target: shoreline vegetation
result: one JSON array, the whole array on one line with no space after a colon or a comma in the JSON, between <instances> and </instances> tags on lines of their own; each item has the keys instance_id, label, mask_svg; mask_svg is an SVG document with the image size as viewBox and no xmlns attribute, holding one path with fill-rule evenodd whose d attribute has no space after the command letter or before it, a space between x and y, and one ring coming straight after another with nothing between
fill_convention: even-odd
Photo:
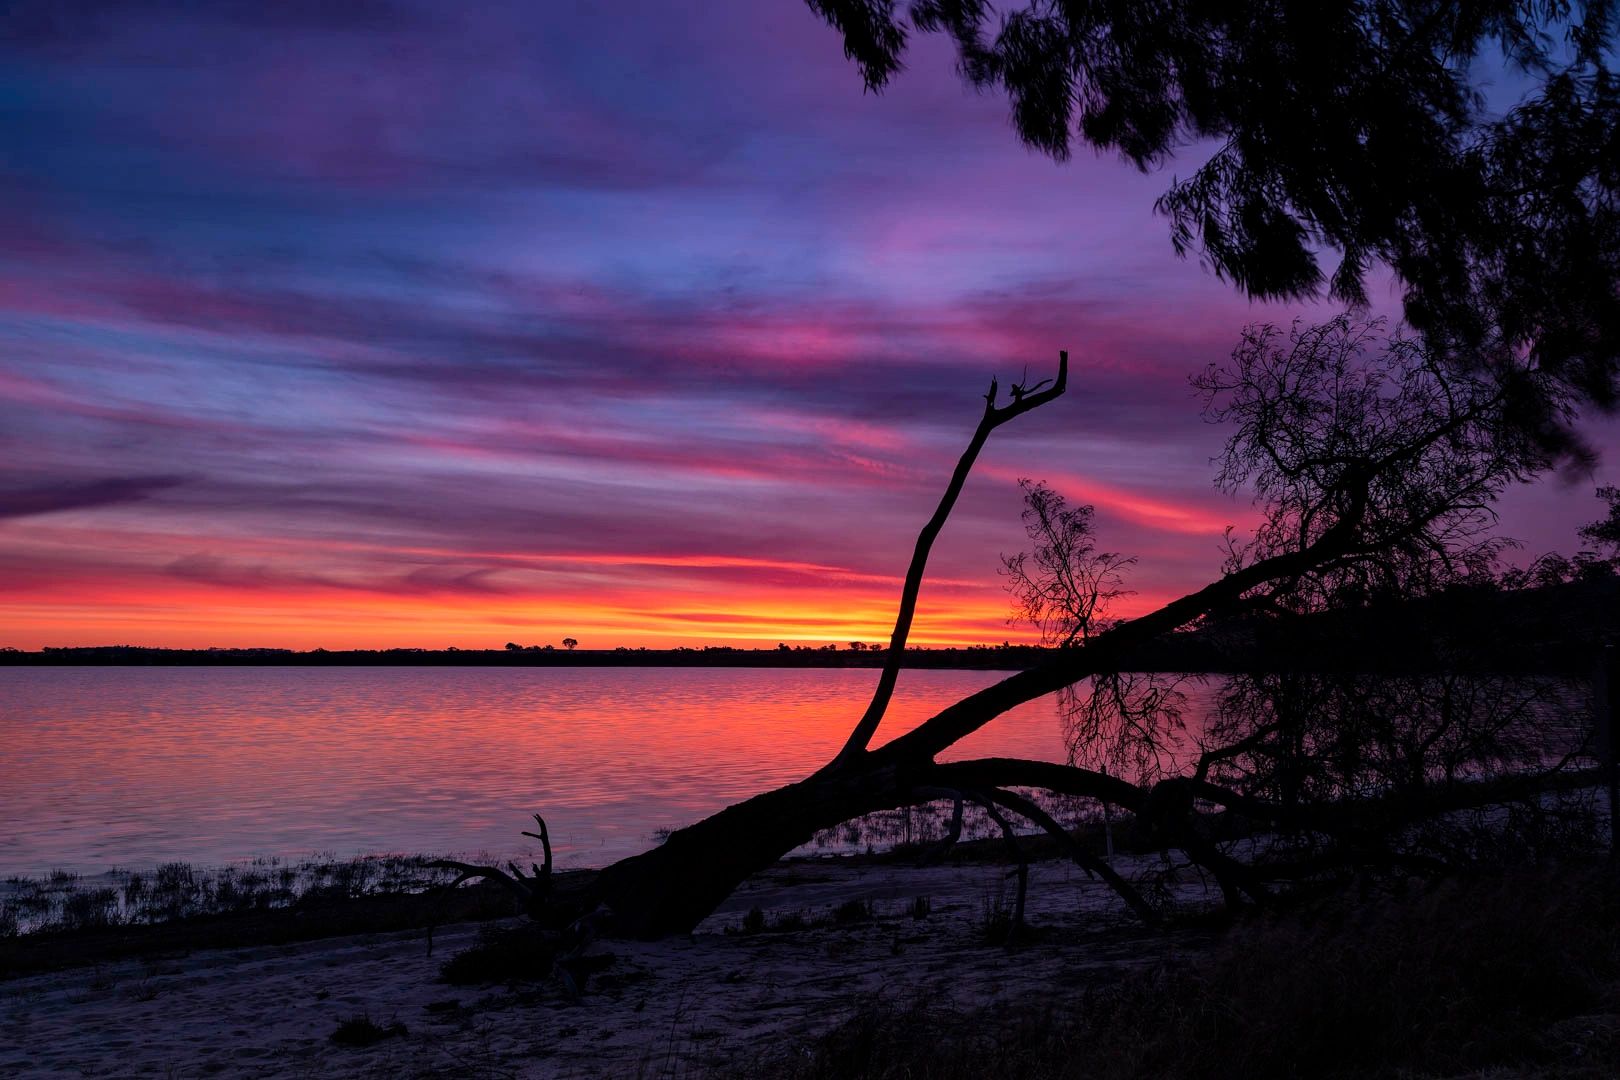
<instances>
[{"instance_id":1,"label":"shoreline vegetation","mask_svg":"<svg viewBox=\"0 0 1620 1080\"><path fill-rule=\"evenodd\" d=\"M462 922L510 919L518 913L509 894L490 881L444 889L456 876L425 855L377 854L344 859L324 856L301 860L266 857L217 868L172 862L143 872L118 869L91 876L59 871L33 876L13 876L0 883L0 985L22 976L114 961L205 949L282 945L354 934L420 930ZM904 840L898 815L876 815L843 838L852 848L795 854L777 865L788 873L837 866L859 875L861 868L924 866L943 833L944 824L920 813L913 818L915 840ZM983 821L968 821L963 836L940 862L953 866L997 866L1008 862L1005 847ZM1024 855L1032 863L1064 860L1065 850L1048 835L1022 836ZM1126 821L1109 831L1121 856L1146 858L1154 852ZM771 924L776 930L813 925L837 913L801 910ZM1074 837L1101 853L1106 847L1101 824L1075 828ZM559 882L596 873L592 868L557 870ZM838 837L825 837L820 847L836 844Z\"/></svg>"},{"instance_id":2,"label":"shoreline vegetation","mask_svg":"<svg viewBox=\"0 0 1620 1080\"><path fill-rule=\"evenodd\" d=\"M887 653L883 648L853 650L845 646L802 646L753 650L721 646L654 649L569 650L535 645L512 649L443 649L406 648L302 651L271 648L172 649L137 646L46 648L37 652L0 652L0 666L429 666L508 667L640 667L881 668ZM906 667L942 669L1018 669L1048 650L1032 646L1008 645L906 649Z\"/></svg>"},{"instance_id":3,"label":"shoreline vegetation","mask_svg":"<svg viewBox=\"0 0 1620 1080\"><path fill-rule=\"evenodd\" d=\"M346 895L359 879L337 872L287 908L206 915L146 926L95 927L0 940L0 992L8 1017L0 1063L22 1076L77 1069L160 1075L177 1061L208 1075L564 1076L879 1078L1374 1075L1608 1076L1620 1061L1620 882L1603 858L1574 854L1422 882L1367 877L1357 889L1307 898L1272 912L1219 913L1212 884L1185 868L1165 884L1180 917L1155 932L1136 927L1107 890L1031 837L1032 901L1024 934L1008 935L1011 868L1000 843L963 841L943 862L925 865L916 846L874 854L787 859L756 877L690 938L594 945L571 982L542 962L540 941L501 891L481 884L449 894ZM1123 872L1151 872L1160 859L1123 839L1116 859ZM89 1023L106 1038L68 1041L52 1033Z\"/></svg>"},{"instance_id":4,"label":"shoreline vegetation","mask_svg":"<svg viewBox=\"0 0 1620 1080\"><path fill-rule=\"evenodd\" d=\"M1620 639L1620 576L1525 588L1467 585L1429 597L1356 609L1268 619L1227 617L1135 647L1119 670L1190 673L1237 673L1256 670L1350 670L1401 672L1456 669L1459 657L1468 657L1470 670L1501 673L1590 675L1602 645ZM294 650L277 648L175 649L133 645L46 647L34 652L0 646L0 666L250 666L683 667L882 669L889 649L860 641L750 648L715 645L661 649L637 648L590 649L512 642L500 648ZM915 669L1024 670L1048 660L1057 650L1044 646L1006 643L957 647L905 647L901 667Z\"/></svg>"},{"instance_id":5,"label":"shoreline vegetation","mask_svg":"<svg viewBox=\"0 0 1620 1080\"><path fill-rule=\"evenodd\" d=\"M459 876L430 854L376 853L345 857L319 852L306 858L259 857L214 867L180 862L87 875L57 869L37 875L10 875L0 882L0 983L23 974L172 950L282 944L354 933L430 928L459 921L509 918L521 912L510 893L488 879L452 886ZM947 802L870 814L823 833L767 870L766 875L837 866L858 876L864 868L892 868L901 873L941 866L1004 866L1009 880L1024 867L1068 860L1074 847L1133 868L1138 885L1152 895L1168 926L1225 922L1234 911L1215 904L1215 885L1180 852L1164 849L1151 830L1131 815L1105 816L1098 808L1048 796L1044 807L1064 823L1064 840L1043 832L1020 833L1012 850L989 817L971 804L956 824ZM1590 770L1541 795L1568 821L1496 842L1476 837L1476 857L1455 872L1463 876L1564 863L1599 863L1610 846L1600 834L1601 793ZM1199 814L1204 831L1223 844L1264 849L1273 836L1219 812ZM599 867L557 869L558 887L596 875ZM1299 896L1335 895L1339 884L1299 890ZM782 928L833 916L796 913ZM1365 887L1382 888L1380 873L1367 871ZM1200 882L1199 895L1190 900L1183 885ZM657 830L648 842L662 844L669 830Z\"/></svg>"},{"instance_id":6,"label":"shoreline vegetation","mask_svg":"<svg viewBox=\"0 0 1620 1080\"><path fill-rule=\"evenodd\" d=\"M94 959L97 948L142 952L147 942L190 941L186 928L202 928L207 941L247 944L264 935L326 936L364 926L368 909L390 929L430 926L440 902L439 921L515 914L510 894L487 881L444 890L458 876L424 854L377 853L347 857L322 852L306 858L259 857L214 867L177 861L146 868L116 868L94 875L57 869L34 875L12 875L0 880L0 980L40 964L71 963L82 954ZM903 811L878 812L819 835L782 865L809 865L834 860L856 865L889 865L928 861L951 829L948 806L930 804ZM1084 807L1050 807L1070 820L1073 838L1102 854L1111 844L1124 853L1148 855L1155 849L1129 818L1108 825ZM948 856L951 863L985 864L1005 861L1005 849L993 825L976 807L969 807ZM1024 853L1033 860L1063 857L1063 849L1045 833L1021 837ZM558 881L590 876L596 867L558 869ZM662 843L670 830L663 828L649 837L649 846ZM484 852L476 857L501 862Z\"/></svg>"}]
</instances>

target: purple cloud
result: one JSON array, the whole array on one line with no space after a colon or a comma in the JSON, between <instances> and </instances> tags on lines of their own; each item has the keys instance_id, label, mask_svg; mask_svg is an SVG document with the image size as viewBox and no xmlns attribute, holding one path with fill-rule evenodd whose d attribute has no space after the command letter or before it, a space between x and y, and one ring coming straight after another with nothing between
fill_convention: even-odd
<instances>
[{"instance_id":1,"label":"purple cloud","mask_svg":"<svg viewBox=\"0 0 1620 1080\"><path fill-rule=\"evenodd\" d=\"M178 476L119 476L8 489L0 486L0 519L18 518L142 502L159 493L185 483L185 478Z\"/></svg>"},{"instance_id":2,"label":"purple cloud","mask_svg":"<svg viewBox=\"0 0 1620 1080\"><path fill-rule=\"evenodd\" d=\"M1244 322L1325 315L1325 308L1251 305L1193 264L1176 260L1151 202L1169 180L1096 159L1061 168L1016 146L1001 102L962 90L941 41L922 42L911 74L882 96L864 95L834 36L794 0L621 9L589 3L16 3L0 42L7 83L0 91L0 449L4 450L0 576L35 600L0 612L0 623L59 629L42 611L98 604L102 626L139 607L144 628L190 605L315 595L452 605L459 625L494 625L552 605L618 604L613 632L633 637L637 610L693 625L770 626L770 592L819 627L853 589L877 612L976 417L985 383L1045 370L1066 347L1075 361L1069 396L997 435L938 549L926 603L957 604L964 627L997 624L996 556L1021 544L1016 476L1051 477L1073 499L1095 501L1108 546L1144 555L1134 584L1148 598L1200 581L1219 565L1218 525L1251 512L1210 490L1208 461L1222 435L1201 422L1185 377L1227 352ZM1506 525L1537 549L1570 544L1592 501L1585 491L1543 489L1512 504Z\"/></svg>"}]
</instances>

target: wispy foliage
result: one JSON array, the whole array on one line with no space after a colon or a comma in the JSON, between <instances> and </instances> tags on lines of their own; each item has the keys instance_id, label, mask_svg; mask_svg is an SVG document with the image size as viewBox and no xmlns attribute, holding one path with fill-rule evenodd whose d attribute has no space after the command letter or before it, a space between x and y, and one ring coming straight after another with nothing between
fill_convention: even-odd
<instances>
[{"instance_id":1,"label":"wispy foliage","mask_svg":"<svg viewBox=\"0 0 1620 1080\"><path fill-rule=\"evenodd\" d=\"M870 88L882 88L901 68L910 29L949 35L964 79L980 89L1005 93L1018 136L1029 146L1063 161L1081 144L1117 154L1146 171L1188 146L1213 146L1213 153L1158 198L1175 246L1255 298L1298 298L1322 292L1353 306L1367 303L1369 277L1380 264L1392 270L1402 291L1407 319L1438 357L1459 368L1492 371L1516 391L1513 419L1552 452L1579 457L1583 448L1559 411L1567 397L1614 407L1620 358L1620 90L1611 69L1618 21L1613 1L1395 0L1307 5L1268 0L1213 4L1185 0L1124 4L1108 0L1030 0L998 7L976 0L918 0L904 19L890 0L812 0L812 7L838 29ZM1492 113L1482 92L1494 63L1525 82L1528 92L1506 112ZM1524 359L1545 377L1527 383L1513 376Z\"/></svg>"},{"instance_id":2,"label":"wispy foliage","mask_svg":"<svg viewBox=\"0 0 1620 1080\"><path fill-rule=\"evenodd\" d=\"M1230 425L1233 431L1218 462L1217 485L1226 492L1251 491L1265 518L1250 540L1231 543L1228 570L1332 541L1340 553L1303 574L1271 583L1247 599L1255 605L1290 611L1317 610L1427 593L1452 582L1486 577L1505 541L1489 534L1496 520L1493 504L1507 486L1548 463L1536 443L1503 422L1509 395L1492 380L1447 369L1417 341L1342 316L1323 324L1283 331L1273 326L1249 327L1227 363L1213 365L1193 381L1205 400L1205 419Z\"/></svg>"},{"instance_id":3,"label":"wispy foliage","mask_svg":"<svg viewBox=\"0 0 1620 1080\"><path fill-rule=\"evenodd\" d=\"M1002 571L1014 601L1013 621L1027 622L1039 630L1043 646L1068 647L1111 625L1108 612L1112 602L1131 593L1123 586L1125 570L1136 562L1136 558L1097 549L1094 537L1094 506L1084 504L1073 506L1044 483L1021 478L1025 507L1022 516L1032 550L1002 557Z\"/></svg>"},{"instance_id":4,"label":"wispy foliage","mask_svg":"<svg viewBox=\"0 0 1620 1080\"><path fill-rule=\"evenodd\" d=\"M1597 489L1596 495L1606 503L1606 516L1582 526L1578 532L1582 539L1606 551L1612 558L1620 558L1620 487L1606 486Z\"/></svg>"}]
</instances>

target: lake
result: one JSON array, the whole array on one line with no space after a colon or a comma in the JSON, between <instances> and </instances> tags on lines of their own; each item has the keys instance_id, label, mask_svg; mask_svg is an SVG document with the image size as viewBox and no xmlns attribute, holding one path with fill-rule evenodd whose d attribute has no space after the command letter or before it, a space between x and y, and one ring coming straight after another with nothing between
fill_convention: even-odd
<instances>
[{"instance_id":1,"label":"lake","mask_svg":"<svg viewBox=\"0 0 1620 1080\"><path fill-rule=\"evenodd\" d=\"M0 835L0 877L64 869L85 875L179 861L214 866L258 856L392 852L504 856L528 849L519 832L541 811L553 831L558 866L598 866L647 847L655 830L687 824L740 799L808 774L835 753L875 686L875 670L613 668L11 668L0 670L0 791L8 827ZM1048 698L1017 709L956 747L952 756L1005 755L1065 759L1056 704ZM905 671L879 742L1002 674L986 671Z\"/></svg>"},{"instance_id":2,"label":"lake","mask_svg":"<svg viewBox=\"0 0 1620 1080\"><path fill-rule=\"evenodd\" d=\"M254 858L385 853L526 856L534 846L520 835L537 810L549 821L559 867L598 866L647 848L658 831L689 823L753 794L803 777L833 756L866 704L879 673L869 669L409 667L18 667L0 669L0 877L61 869L87 875L177 861L212 867ZM1063 761L1067 755L1056 703L1050 696L1014 710L951 749L946 758L1004 755ZM905 671L878 743L1002 676L994 671ZM1560 698L1543 715L1548 751L1555 759L1578 741L1588 713L1586 684L1560 681ZM1225 679L1183 681L1188 733L1199 731Z\"/></svg>"}]
</instances>

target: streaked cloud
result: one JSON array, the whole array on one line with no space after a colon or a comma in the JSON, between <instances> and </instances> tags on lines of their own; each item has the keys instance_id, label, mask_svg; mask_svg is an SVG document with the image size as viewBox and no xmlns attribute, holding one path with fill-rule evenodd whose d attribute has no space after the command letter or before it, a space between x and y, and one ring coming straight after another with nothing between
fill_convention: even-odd
<instances>
[{"instance_id":1,"label":"streaked cloud","mask_svg":"<svg viewBox=\"0 0 1620 1080\"><path fill-rule=\"evenodd\" d=\"M987 380L1048 372L1063 347L1075 360L1069 396L997 434L938 548L916 634L924 642L1016 639L994 567L1021 543L1017 477L1046 478L1071 499L1096 503L1106 547L1141 554L1132 611L1200 581L1218 566L1220 528L1249 521L1253 510L1210 490L1208 461L1221 435L1200 421L1185 378L1228 350L1245 321L1286 321L1311 309L1253 306L1172 253L1151 201L1168 180L1101 159L1059 167L1016 146L1000 102L962 89L939 42L924 42L907 76L881 97L866 96L833 37L795 0L620 9L591 3L140 3L11 4L0 51L0 620L0 644L486 645L551 628L593 645L881 639L914 537L979 413ZM1508 523L1542 547L1565 543L1591 501L1573 490Z\"/></svg>"}]
</instances>

